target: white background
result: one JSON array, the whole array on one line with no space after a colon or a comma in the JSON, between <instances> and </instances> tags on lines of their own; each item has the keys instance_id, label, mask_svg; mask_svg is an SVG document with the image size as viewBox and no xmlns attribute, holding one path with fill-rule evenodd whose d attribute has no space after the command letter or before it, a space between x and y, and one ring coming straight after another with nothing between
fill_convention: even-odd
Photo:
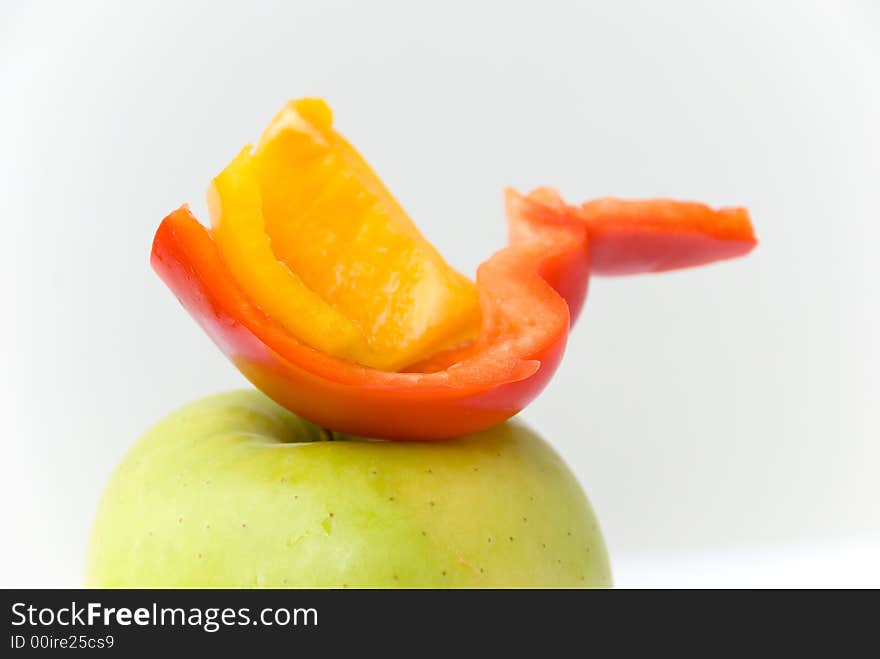
<instances>
[{"instance_id":1,"label":"white background","mask_svg":"<svg viewBox=\"0 0 880 659\"><path fill-rule=\"evenodd\" d=\"M368 157L423 229L456 266L468 273L504 240L501 187L555 185L572 201L610 194L631 197L671 196L750 207L762 245L748 259L675 274L593 282L590 298L557 378L524 415L571 463L601 516L619 586L745 586L880 585L880 400L878 351L880 258L880 10L875 2L457 2L113 3L29 3L0 0L0 253L3 449L0 465L0 584L79 585L90 521L101 488L113 466L145 428L187 400L245 384L148 268L149 241L162 216L186 200L202 213L206 183L290 96L324 95L336 110L337 124Z\"/></svg>"}]
</instances>

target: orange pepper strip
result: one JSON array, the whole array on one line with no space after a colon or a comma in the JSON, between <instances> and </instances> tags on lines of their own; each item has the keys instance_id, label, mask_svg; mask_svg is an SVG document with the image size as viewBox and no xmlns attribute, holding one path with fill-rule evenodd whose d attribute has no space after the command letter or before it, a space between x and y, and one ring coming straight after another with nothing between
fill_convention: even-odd
<instances>
[{"instance_id":1,"label":"orange pepper strip","mask_svg":"<svg viewBox=\"0 0 880 659\"><path fill-rule=\"evenodd\" d=\"M591 260L591 273L601 275L625 275L664 271L695 266L745 255L753 249L757 243L747 210L743 208L723 208L715 210L704 204L661 199L634 201L605 198L586 202L581 207L590 238Z\"/></svg>"},{"instance_id":2,"label":"orange pepper strip","mask_svg":"<svg viewBox=\"0 0 880 659\"><path fill-rule=\"evenodd\" d=\"M422 372L390 372L362 366L318 351L302 343L248 299L228 271L209 233L184 206L164 219L154 237L151 264L189 312L250 381L283 406L320 425L344 433L401 440L438 440L486 429L519 412L544 388L556 369L564 351L571 318L569 309L581 309L589 273L589 255L586 226L578 208L567 206L545 190L526 197L508 192L510 244L481 265L477 273L482 321L479 337L460 354L462 359Z\"/></svg>"}]
</instances>

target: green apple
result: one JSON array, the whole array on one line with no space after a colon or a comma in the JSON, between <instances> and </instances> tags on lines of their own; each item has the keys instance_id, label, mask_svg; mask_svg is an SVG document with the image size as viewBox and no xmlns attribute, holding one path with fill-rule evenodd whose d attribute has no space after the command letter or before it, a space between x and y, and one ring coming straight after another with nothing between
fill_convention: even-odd
<instances>
[{"instance_id":1,"label":"green apple","mask_svg":"<svg viewBox=\"0 0 880 659\"><path fill-rule=\"evenodd\" d=\"M576 479L552 448L524 425L512 421L472 436L437 442L388 442L338 435L300 419L254 390L216 395L185 406L153 427L129 452L108 483L97 512L87 566L87 584L94 586L166 587L602 587L611 585L608 557L594 514Z\"/></svg>"}]
</instances>

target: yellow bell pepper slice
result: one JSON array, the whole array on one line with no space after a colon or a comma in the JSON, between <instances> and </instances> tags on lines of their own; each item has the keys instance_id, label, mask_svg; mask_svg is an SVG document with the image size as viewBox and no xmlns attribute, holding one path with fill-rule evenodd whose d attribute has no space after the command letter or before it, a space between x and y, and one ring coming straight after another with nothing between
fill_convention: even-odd
<instances>
[{"instance_id":1,"label":"yellow bell pepper slice","mask_svg":"<svg viewBox=\"0 0 880 659\"><path fill-rule=\"evenodd\" d=\"M378 369L395 371L474 338L481 322L476 284L450 267L424 237L357 151L332 128L332 112L322 100L302 99L288 103L269 124L253 152L247 147L215 178L208 194L214 240L232 275L254 303L303 342L323 352Z\"/></svg>"}]
</instances>

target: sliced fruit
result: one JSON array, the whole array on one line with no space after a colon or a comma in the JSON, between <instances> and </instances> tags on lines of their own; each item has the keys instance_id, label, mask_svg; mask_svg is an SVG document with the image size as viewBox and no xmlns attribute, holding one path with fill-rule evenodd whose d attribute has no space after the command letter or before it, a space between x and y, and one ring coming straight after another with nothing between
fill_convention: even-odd
<instances>
[{"instance_id":1,"label":"sliced fruit","mask_svg":"<svg viewBox=\"0 0 880 659\"><path fill-rule=\"evenodd\" d=\"M476 284L451 268L427 241L363 159L332 127L332 112L322 100L304 99L288 103L268 126L252 154L246 149L215 179L209 194L213 231L221 256L246 295L262 310L305 343L325 353L379 369L394 371L473 338L479 329L480 315Z\"/></svg>"},{"instance_id":2,"label":"sliced fruit","mask_svg":"<svg viewBox=\"0 0 880 659\"><path fill-rule=\"evenodd\" d=\"M625 200L610 197L588 201L581 206L590 236L592 272L599 275L625 275L664 271L695 266L742 256L752 250L757 243L747 209L738 207L714 209L705 204L665 199L639 200Z\"/></svg>"},{"instance_id":3,"label":"sliced fruit","mask_svg":"<svg viewBox=\"0 0 880 659\"><path fill-rule=\"evenodd\" d=\"M439 440L489 428L517 413L544 388L557 367L565 347L570 322L569 307L579 308L581 300L562 295L584 295L589 268L586 228L575 207L567 214L511 192L507 198L512 244L491 257L477 270L483 319L479 337L451 363L437 365L428 372L392 372L360 366L307 346L255 306L232 276L208 233L184 206L164 219L155 236L151 260L153 267L206 332L254 385L285 407L322 426L338 431L373 437L404 440Z\"/></svg>"}]
</instances>

